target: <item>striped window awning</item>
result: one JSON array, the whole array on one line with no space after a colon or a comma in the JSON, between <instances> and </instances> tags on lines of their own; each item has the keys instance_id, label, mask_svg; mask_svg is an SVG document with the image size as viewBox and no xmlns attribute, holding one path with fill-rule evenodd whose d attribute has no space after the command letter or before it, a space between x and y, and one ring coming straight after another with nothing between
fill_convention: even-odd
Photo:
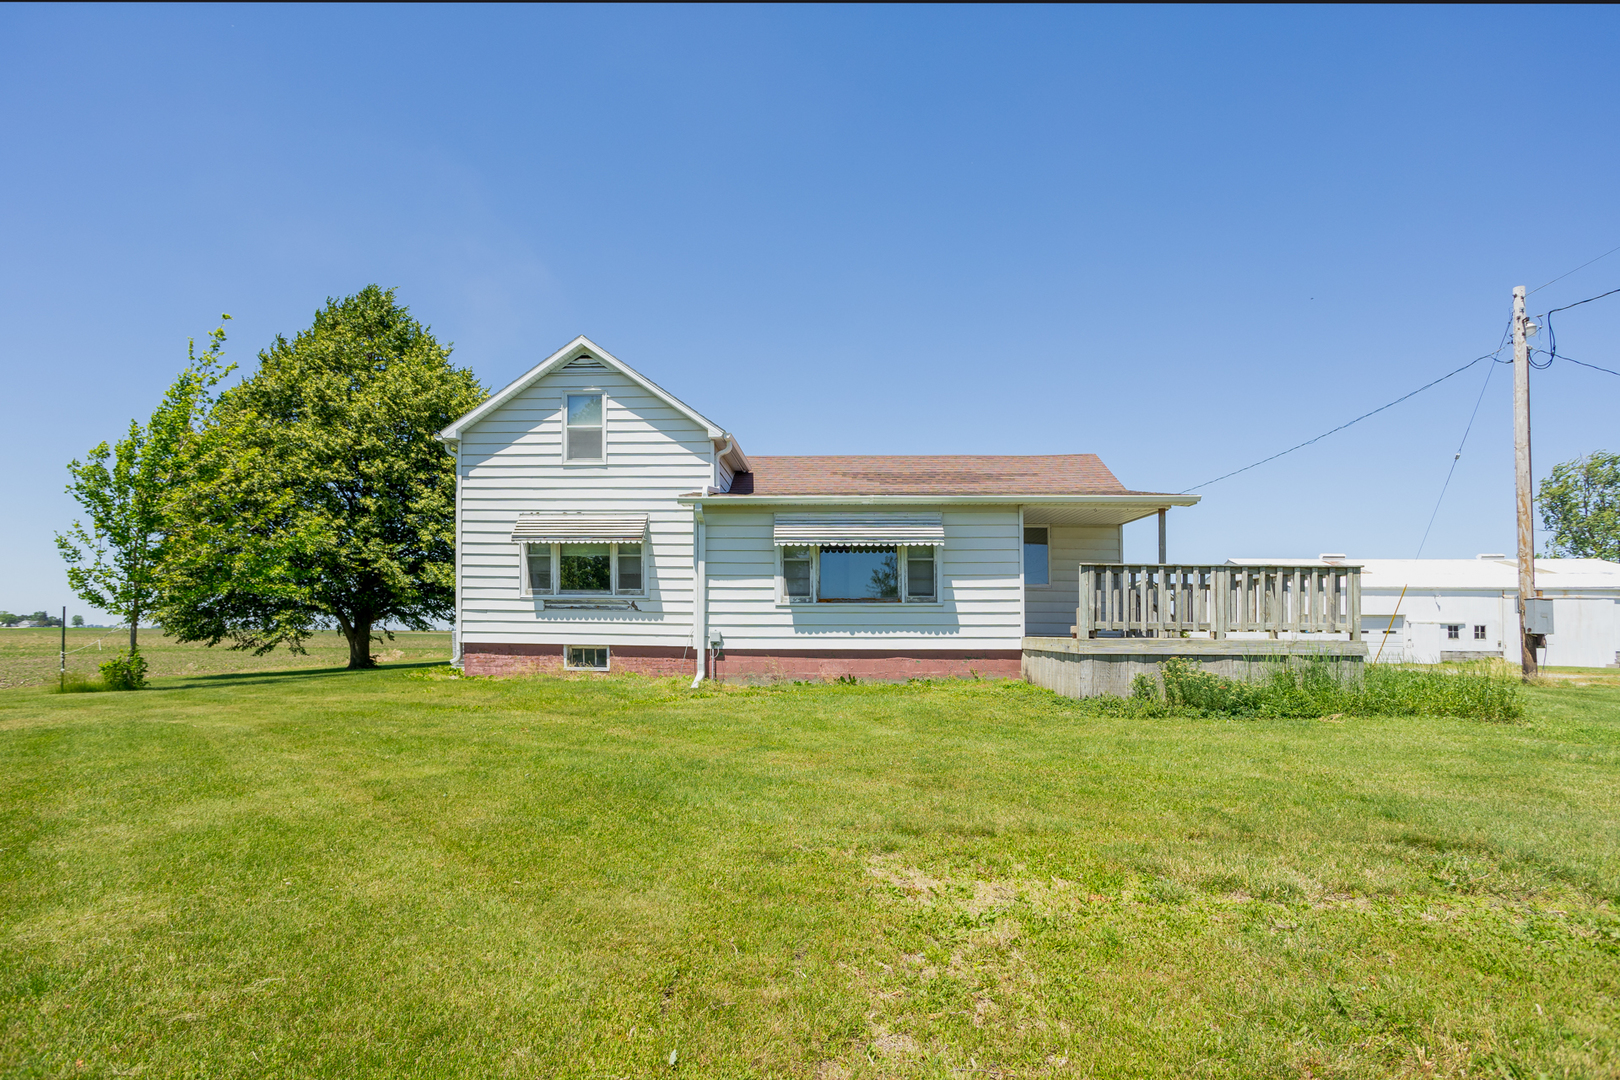
<instances>
[{"instance_id":1,"label":"striped window awning","mask_svg":"<svg viewBox=\"0 0 1620 1080\"><path fill-rule=\"evenodd\" d=\"M879 545L941 545L944 541L942 518L939 512L846 511L814 513L779 513L775 515L774 542L776 546L789 546L819 544Z\"/></svg>"},{"instance_id":2,"label":"striped window awning","mask_svg":"<svg viewBox=\"0 0 1620 1080\"><path fill-rule=\"evenodd\" d=\"M544 512L519 515L511 539L521 543L640 543L645 539L648 517L644 514L589 512Z\"/></svg>"}]
</instances>

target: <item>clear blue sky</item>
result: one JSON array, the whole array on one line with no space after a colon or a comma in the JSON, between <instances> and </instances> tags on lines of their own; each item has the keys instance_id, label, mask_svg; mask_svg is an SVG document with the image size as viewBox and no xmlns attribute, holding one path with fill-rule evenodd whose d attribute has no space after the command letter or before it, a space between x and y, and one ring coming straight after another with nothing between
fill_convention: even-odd
<instances>
[{"instance_id":1,"label":"clear blue sky","mask_svg":"<svg viewBox=\"0 0 1620 1080\"><path fill-rule=\"evenodd\" d=\"M377 281L398 293L491 388L502 385L576 334L586 334L738 434L750 453L1099 453L1129 487L1178 491L1330 428L1499 345L1513 285L1537 286L1620 243L1620 14L1611 8L903 8L43 7L0 7L0 357L6 466L0 474L0 608L88 610L70 596L51 537L73 517L64 464L149 411L185 358L185 346L231 312L229 356L247 365L274 334L304 327L321 301ZM1208 490L1202 506L1171 514L1171 557L1413 555L1485 376L1482 366L1364 424ZM1496 370L1425 555L1512 550L1509 369ZM1537 468L1620 442L1620 378L1561 363L1533 377ZM1560 317L1559 346L1578 358L1620 369L1620 297ZM1534 294L1534 312L1620 286L1619 253ZM1151 557L1152 526L1129 528L1127 557Z\"/></svg>"}]
</instances>

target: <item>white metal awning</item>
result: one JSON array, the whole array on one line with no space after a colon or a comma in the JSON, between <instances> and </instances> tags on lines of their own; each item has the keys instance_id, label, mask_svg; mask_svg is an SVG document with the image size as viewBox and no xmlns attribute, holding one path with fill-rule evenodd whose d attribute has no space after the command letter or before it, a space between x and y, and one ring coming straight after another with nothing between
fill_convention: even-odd
<instances>
[{"instance_id":1,"label":"white metal awning","mask_svg":"<svg viewBox=\"0 0 1620 1080\"><path fill-rule=\"evenodd\" d=\"M775 515L774 542L777 546L820 544L853 544L940 545L945 541L942 519L940 512L841 511L833 512L779 513Z\"/></svg>"},{"instance_id":2,"label":"white metal awning","mask_svg":"<svg viewBox=\"0 0 1620 1080\"><path fill-rule=\"evenodd\" d=\"M645 538L648 518L645 514L593 512L545 512L519 515L511 537L513 542L532 543L641 543Z\"/></svg>"}]
</instances>

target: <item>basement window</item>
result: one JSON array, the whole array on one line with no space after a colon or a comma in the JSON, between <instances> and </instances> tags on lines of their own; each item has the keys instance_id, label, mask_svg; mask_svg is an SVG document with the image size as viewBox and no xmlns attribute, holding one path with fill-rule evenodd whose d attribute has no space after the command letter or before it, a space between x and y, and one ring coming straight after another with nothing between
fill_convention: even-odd
<instances>
[{"instance_id":1,"label":"basement window","mask_svg":"<svg viewBox=\"0 0 1620 1080\"><path fill-rule=\"evenodd\" d=\"M564 435L564 460L568 462L601 462L605 460L605 446L604 397L601 393L589 394L570 394L566 396Z\"/></svg>"},{"instance_id":2,"label":"basement window","mask_svg":"<svg viewBox=\"0 0 1620 1080\"><path fill-rule=\"evenodd\" d=\"M609 670L609 650L605 647L591 647L569 646L566 649L566 658L565 667L569 669L596 670Z\"/></svg>"}]
</instances>

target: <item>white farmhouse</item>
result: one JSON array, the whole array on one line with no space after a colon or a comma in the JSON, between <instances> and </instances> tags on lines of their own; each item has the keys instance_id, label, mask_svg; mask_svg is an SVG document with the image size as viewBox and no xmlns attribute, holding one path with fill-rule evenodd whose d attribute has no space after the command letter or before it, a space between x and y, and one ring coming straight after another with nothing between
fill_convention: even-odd
<instances>
[{"instance_id":1,"label":"white farmhouse","mask_svg":"<svg viewBox=\"0 0 1620 1080\"><path fill-rule=\"evenodd\" d=\"M758 678L1017 676L1026 635L1069 635L1076 615L1080 563L1119 562L1124 523L1197 502L1197 496L1130 491L1093 455L946 457L748 457L733 435L581 336L440 433L457 458L457 656L471 674L570 668Z\"/></svg>"}]
</instances>

